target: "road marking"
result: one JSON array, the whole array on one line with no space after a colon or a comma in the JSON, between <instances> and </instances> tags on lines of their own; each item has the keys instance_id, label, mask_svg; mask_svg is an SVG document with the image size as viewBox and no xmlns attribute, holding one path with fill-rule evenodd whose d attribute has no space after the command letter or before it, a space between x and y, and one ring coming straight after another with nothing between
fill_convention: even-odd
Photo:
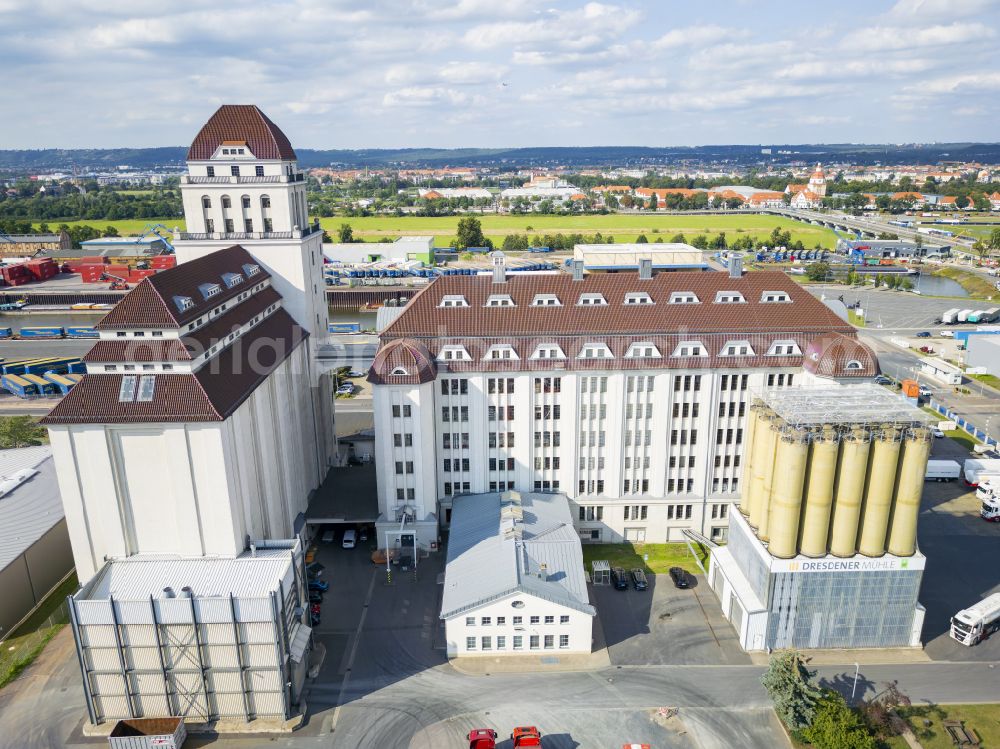
<instances>
[{"instance_id":1,"label":"road marking","mask_svg":"<svg viewBox=\"0 0 1000 749\"><path fill-rule=\"evenodd\" d=\"M346 665L344 676L338 695L337 702L329 727L330 733L335 730L346 690L350 679L353 665L360 640L360 636L366 619L374 589L375 580L378 570L373 570L371 579L358 625L354 634L354 639Z\"/></svg>"},{"instance_id":2,"label":"road marking","mask_svg":"<svg viewBox=\"0 0 1000 749\"><path fill-rule=\"evenodd\" d=\"M717 646L721 648L721 644L709 619L696 588L694 588L693 591L706 623Z\"/></svg>"}]
</instances>

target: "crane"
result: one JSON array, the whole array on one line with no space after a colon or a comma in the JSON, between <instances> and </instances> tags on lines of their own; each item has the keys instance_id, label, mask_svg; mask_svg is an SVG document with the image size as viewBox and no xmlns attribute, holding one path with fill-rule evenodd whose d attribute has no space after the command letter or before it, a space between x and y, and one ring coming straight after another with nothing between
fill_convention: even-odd
<instances>
[{"instance_id":1,"label":"crane","mask_svg":"<svg viewBox=\"0 0 1000 749\"><path fill-rule=\"evenodd\" d=\"M157 223L158 224L148 224L140 235L136 239L136 244L141 244L148 236L153 235L163 241L166 246L171 252L175 252L175 249L170 241L160 230L169 234L170 230L165 225Z\"/></svg>"},{"instance_id":2,"label":"crane","mask_svg":"<svg viewBox=\"0 0 1000 749\"><path fill-rule=\"evenodd\" d=\"M109 290L129 290L130 287L127 281L123 278L119 276L107 273L102 273L100 277L100 281L105 281L112 280Z\"/></svg>"}]
</instances>

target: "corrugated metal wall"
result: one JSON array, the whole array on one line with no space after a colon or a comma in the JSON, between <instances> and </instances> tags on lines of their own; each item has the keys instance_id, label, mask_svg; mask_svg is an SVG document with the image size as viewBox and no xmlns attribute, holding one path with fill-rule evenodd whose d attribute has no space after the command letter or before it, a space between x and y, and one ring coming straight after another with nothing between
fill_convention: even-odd
<instances>
[{"instance_id":1,"label":"corrugated metal wall","mask_svg":"<svg viewBox=\"0 0 1000 749\"><path fill-rule=\"evenodd\" d=\"M288 713L283 665L284 636L273 616L278 607L269 600L194 599L157 600L149 601L78 601L74 619L74 633L91 705L96 722L135 717L184 716L197 722L221 718L252 719L263 717L284 719ZM254 621L232 621L234 610L238 619L252 614L260 618ZM213 621L201 622L201 614L206 614ZM170 619L169 624L159 618L161 613ZM192 610L199 622L192 622Z\"/></svg>"}]
</instances>

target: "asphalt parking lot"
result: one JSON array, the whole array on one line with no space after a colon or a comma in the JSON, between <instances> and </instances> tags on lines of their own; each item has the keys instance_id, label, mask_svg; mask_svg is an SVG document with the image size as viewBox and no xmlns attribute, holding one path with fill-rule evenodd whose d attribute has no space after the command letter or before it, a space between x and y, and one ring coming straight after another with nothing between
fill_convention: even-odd
<instances>
[{"instance_id":1,"label":"asphalt parking lot","mask_svg":"<svg viewBox=\"0 0 1000 749\"><path fill-rule=\"evenodd\" d=\"M842 286L825 287L813 286L807 289L817 297L838 298L843 295L843 302L849 306L856 302L860 302L866 318L866 327L870 329L910 331L929 330L937 334L935 327L943 312L956 307L977 309L993 306L986 302L969 300L959 297L932 297L888 290L867 288L858 290ZM973 325L948 326L955 329L972 329Z\"/></svg>"},{"instance_id":2,"label":"asphalt parking lot","mask_svg":"<svg viewBox=\"0 0 1000 749\"><path fill-rule=\"evenodd\" d=\"M649 587L647 591L638 591L631 587L627 590L617 590L611 585L591 586L591 597L595 603L612 665L724 665L748 664L752 661L739 647L735 631L723 616L717 599L702 576L695 576L695 586L685 590L676 588L668 575L648 575Z\"/></svg>"},{"instance_id":3,"label":"asphalt parking lot","mask_svg":"<svg viewBox=\"0 0 1000 749\"><path fill-rule=\"evenodd\" d=\"M1000 661L1000 638L995 637L971 648L952 640L949 635L949 622L952 615L1000 589L1000 524L985 522L979 515L979 505L974 492L961 479L951 482L926 482L924 491L918 530L918 540L921 552L928 558L919 599L927 610L923 632L926 653L934 660L957 661ZM953 459L961 464L970 454L961 445L947 438L934 440L932 459Z\"/></svg>"}]
</instances>

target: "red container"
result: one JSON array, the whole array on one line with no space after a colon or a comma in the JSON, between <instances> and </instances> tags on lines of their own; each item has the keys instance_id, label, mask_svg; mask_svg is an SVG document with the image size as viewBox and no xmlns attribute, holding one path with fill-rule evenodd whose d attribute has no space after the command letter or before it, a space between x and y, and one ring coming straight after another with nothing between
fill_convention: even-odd
<instances>
[{"instance_id":1,"label":"red container","mask_svg":"<svg viewBox=\"0 0 1000 749\"><path fill-rule=\"evenodd\" d=\"M106 264L109 260L103 256L84 256L79 259L79 262L86 264Z\"/></svg>"}]
</instances>

